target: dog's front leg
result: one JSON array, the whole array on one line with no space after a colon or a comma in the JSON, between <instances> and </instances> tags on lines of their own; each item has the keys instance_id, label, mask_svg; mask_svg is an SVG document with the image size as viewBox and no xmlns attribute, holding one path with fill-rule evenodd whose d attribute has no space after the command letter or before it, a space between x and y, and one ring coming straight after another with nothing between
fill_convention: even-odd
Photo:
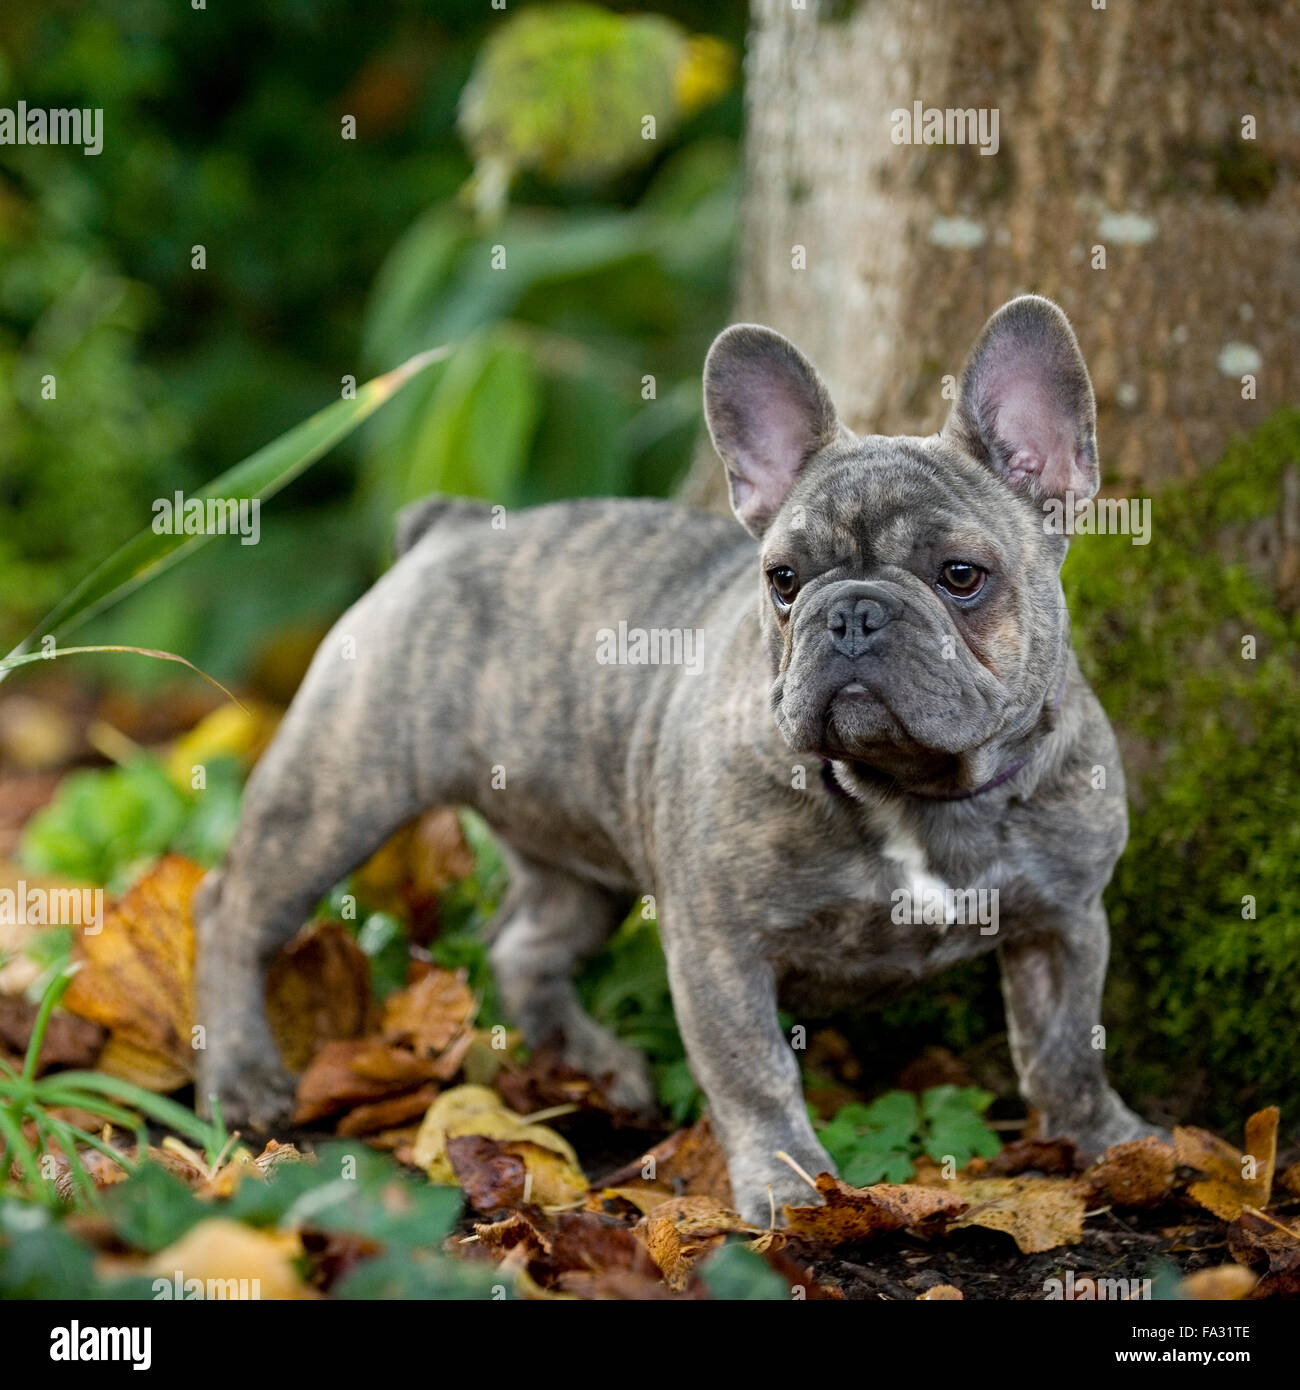
<instances>
[{"instance_id":1,"label":"dog's front leg","mask_svg":"<svg viewBox=\"0 0 1300 1390\"><path fill-rule=\"evenodd\" d=\"M809 1174L835 1169L815 1135L806 1110L796 1058L778 1023L775 985L771 969L744 940L737 940L724 929L701 932L693 926L680 930L666 932L664 941L675 1012L693 1072L708 1098L712 1124L725 1151L736 1209L750 1223L766 1227L774 1209L779 1223L783 1204L808 1205L820 1200L792 1168L775 1155L784 1151Z\"/></svg>"},{"instance_id":2,"label":"dog's front leg","mask_svg":"<svg viewBox=\"0 0 1300 1390\"><path fill-rule=\"evenodd\" d=\"M1003 945L1000 954L1010 1045L1024 1101L1039 1110L1044 1135L1073 1135L1085 1155L1094 1156L1113 1144L1162 1131L1129 1110L1107 1082L1103 1060L1105 1036L1099 1020L1109 945L1108 923L1100 901L1096 899L1071 920L1058 924L1042 923L1043 934Z\"/></svg>"}]
</instances>

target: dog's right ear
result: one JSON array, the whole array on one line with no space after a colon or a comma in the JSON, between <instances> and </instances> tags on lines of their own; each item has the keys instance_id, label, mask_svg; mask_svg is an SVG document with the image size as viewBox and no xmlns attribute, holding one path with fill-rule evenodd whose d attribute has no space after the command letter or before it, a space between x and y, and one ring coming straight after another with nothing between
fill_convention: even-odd
<instances>
[{"instance_id":1,"label":"dog's right ear","mask_svg":"<svg viewBox=\"0 0 1300 1390\"><path fill-rule=\"evenodd\" d=\"M833 403L816 369L784 336L761 325L737 324L723 331L712 344L704 366L704 402L706 419L713 443L726 468L733 511L751 534L760 538L781 506L805 462L835 439L840 429Z\"/></svg>"}]
</instances>

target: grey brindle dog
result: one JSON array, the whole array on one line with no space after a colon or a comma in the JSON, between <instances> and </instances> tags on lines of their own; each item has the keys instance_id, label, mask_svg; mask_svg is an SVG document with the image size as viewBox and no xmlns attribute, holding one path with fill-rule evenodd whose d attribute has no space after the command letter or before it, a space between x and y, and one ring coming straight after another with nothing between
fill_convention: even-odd
<instances>
[{"instance_id":1,"label":"grey brindle dog","mask_svg":"<svg viewBox=\"0 0 1300 1390\"><path fill-rule=\"evenodd\" d=\"M856 437L843 426L813 365L769 328L737 324L715 340L703 371L707 419L741 524L659 501L568 501L505 516L481 503L432 498L402 516L396 564L332 629L247 790L241 824L224 866L205 881L199 903L200 1096L220 1095L230 1122L267 1127L283 1117L292 1095L263 1014L264 971L327 890L419 811L439 803L474 806L504 841L512 878L490 951L504 1006L532 1045L557 1037L567 1058L631 1108L653 1103L646 1062L583 1012L571 978L643 892L655 897L678 1023L727 1156L738 1210L753 1222L812 1195L778 1151L811 1173L833 1168L806 1116L796 1055L778 1023L778 1000L797 1011L873 1004L994 947L1000 955L1011 1047L1022 1091L1048 1133L1072 1133L1087 1153L1153 1131L1106 1084L1097 1025L1109 943L1101 895L1127 837L1124 783L1113 733L1074 659L1059 572L1068 541L1044 525L1044 502L1093 496L1099 484L1093 391L1069 321L1049 300L1022 296L992 316L965 366L947 425L935 437ZM900 896L944 889L998 891L997 932L973 923L898 921ZM698 639L698 664L600 659L619 626L658 639L662 657Z\"/></svg>"}]
</instances>

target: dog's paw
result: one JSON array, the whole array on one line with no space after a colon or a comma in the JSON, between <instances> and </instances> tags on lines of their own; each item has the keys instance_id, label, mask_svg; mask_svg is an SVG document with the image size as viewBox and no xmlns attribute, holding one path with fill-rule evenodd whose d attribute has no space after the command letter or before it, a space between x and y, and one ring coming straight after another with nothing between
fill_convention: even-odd
<instances>
[{"instance_id":1,"label":"dog's paw","mask_svg":"<svg viewBox=\"0 0 1300 1390\"><path fill-rule=\"evenodd\" d=\"M1167 1129L1144 1119L1131 1110L1112 1092L1108 1096L1100 1114L1086 1125L1071 1127L1068 1123L1058 1126L1060 1132L1074 1134L1079 1156L1086 1161L1093 1161L1101 1157L1109 1147L1119 1144L1152 1136L1166 1143L1173 1143L1172 1133Z\"/></svg>"},{"instance_id":2,"label":"dog's paw","mask_svg":"<svg viewBox=\"0 0 1300 1390\"><path fill-rule=\"evenodd\" d=\"M228 1129L268 1133L286 1124L295 1110L296 1081L283 1067L276 1055L249 1058L206 1059L200 1065L196 1085L196 1101L201 1114L210 1116L213 1112L213 1097L219 1102L222 1120Z\"/></svg>"},{"instance_id":3,"label":"dog's paw","mask_svg":"<svg viewBox=\"0 0 1300 1390\"><path fill-rule=\"evenodd\" d=\"M624 1043L607 1030L593 1022L585 1021L569 1029L563 1037L560 1054L565 1062L597 1083L610 1103L618 1109L643 1117L653 1116L657 1109L656 1092L648 1060L642 1052Z\"/></svg>"},{"instance_id":4,"label":"dog's paw","mask_svg":"<svg viewBox=\"0 0 1300 1390\"><path fill-rule=\"evenodd\" d=\"M824 1199L797 1171L773 1155L748 1162L743 1156L730 1165L734 1209L748 1224L761 1228L785 1226L784 1207L821 1205ZM834 1165L824 1152L803 1152L795 1161L812 1178L825 1171L834 1172Z\"/></svg>"}]
</instances>

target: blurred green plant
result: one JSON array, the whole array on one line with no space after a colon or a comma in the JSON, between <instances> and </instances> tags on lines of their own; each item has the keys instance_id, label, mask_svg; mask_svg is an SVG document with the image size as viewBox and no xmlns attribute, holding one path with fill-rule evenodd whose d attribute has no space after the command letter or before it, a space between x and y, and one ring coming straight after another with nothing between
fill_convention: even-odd
<instances>
[{"instance_id":1,"label":"blurred green plant","mask_svg":"<svg viewBox=\"0 0 1300 1390\"><path fill-rule=\"evenodd\" d=\"M978 1088L943 1085L927 1089L919 1098L911 1092L894 1090L881 1095L867 1105L852 1103L842 1106L831 1120L820 1127L819 1137L836 1164L842 1179L853 1186L866 1186L882 1181L902 1183L914 1176L916 1158L924 1154L939 1164L951 1159L957 1169L963 1168L975 1157L994 1157L1002 1147L997 1135L984 1124L982 1117L994 1098L992 1093Z\"/></svg>"},{"instance_id":2,"label":"blurred green plant","mask_svg":"<svg viewBox=\"0 0 1300 1390\"><path fill-rule=\"evenodd\" d=\"M144 1117L196 1142L211 1153L215 1144L224 1149L227 1137L220 1130L220 1121L204 1122L187 1109L130 1082L98 1072L66 1070L37 1077L37 1067L51 1016L70 983L77 966L66 966L46 985L20 1072L0 1058L0 1137L5 1145L0 1171L0 1197L15 1191L50 1206L59 1205L63 1200L45 1167L56 1145L64 1156L74 1190L90 1205L99 1205L98 1191L81 1157L78 1145L95 1149L129 1172L138 1165L96 1133L63 1116L68 1109L86 1113L134 1135L138 1154L146 1151L148 1138ZM23 1130L30 1123L40 1142L33 1146Z\"/></svg>"},{"instance_id":3,"label":"blurred green plant","mask_svg":"<svg viewBox=\"0 0 1300 1390\"><path fill-rule=\"evenodd\" d=\"M377 533L399 506L433 491L478 496L513 508L567 495L666 494L688 462L700 426L699 371L710 334L724 316L737 193L734 147L728 142L699 142L667 161L636 208L629 211L549 213L515 209L489 238L453 207L432 209L400 241L378 276L365 328L367 360L385 361L424 341L457 341L462 345L455 358L418 383L368 428L364 483Z\"/></svg>"},{"instance_id":4,"label":"blurred green plant","mask_svg":"<svg viewBox=\"0 0 1300 1390\"><path fill-rule=\"evenodd\" d=\"M182 853L209 867L223 855L237 823L244 776L233 758L213 758L207 766L207 785L200 794L179 789L158 760L144 753L121 766L73 772L62 779L52 800L27 822L18 847L19 861L33 871L101 884L114 894L123 892L143 869L167 851Z\"/></svg>"},{"instance_id":5,"label":"blurred green plant","mask_svg":"<svg viewBox=\"0 0 1300 1390\"><path fill-rule=\"evenodd\" d=\"M231 1196L203 1201L152 1159L140 1164L126 1181L112 1186L97 1204L103 1226L130 1252L150 1256L174 1244L202 1220L219 1217L257 1229L296 1230L306 1227L352 1239L363 1254L331 1290L332 1296L347 1298L488 1298L500 1280L499 1271L442 1254L442 1245L455 1228L464 1204L459 1191L412 1177L388 1157L360 1145L322 1144L313 1161L281 1161L263 1178L246 1176ZM0 1196L0 1298L149 1299L158 1296L153 1278L141 1275L109 1277L96 1271L90 1245L60 1221L61 1212Z\"/></svg>"},{"instance_id":6,"label":"blurred green plant","mask_svg":"<svg viewBox=\"0 0 1300 1390\"><path fill-rule=\"evenodd\" d=\"M458 127L475 161L475 174L466 192L480 216L493 220L499 215L518 170L533 169L555 182L590 182L648 161L659 135L668 136L683 117L712 102L730 86L735 66L733 51L716 37L689 37L679 24L659 14L621 15L590 3L568 3L525 9L504 20L485 43L461 98Z\"/></svg>"},{"instance_id":7,"label":"blurred green plant","mask_svg":"<svg viewBox=\"0 0 1300 1390\"><path fill-rule=\"evenodd\" d=\"M712 1299L722 1301L787 1301L791 1295L785 1280L744 1240L731 1238L701 1261L699 1274Z\"/></svg>"},{"instance_id":8,"label":"blurred green plant","mask_svg":"<svg viewBox=\"0 0 1300 1390\"><path fill-rule=\"evenodd\" d=\"M468 354L390 425L367 434L363 486L356 487L358 449L344 448L295 488L293 506L266 520L261 546L195 561L95 625L87 640L180 650L225 681L243 678L274 632L309 630L340 610L373 577L391 532L392 510L415 489L456 488L511 505L580 492L664 492L689 459L698 419L698 362L726 309L741 107L738 89L691 117L718 88L747 21L744 0L669 0L670 16L602 16L619 36L715 29L721 41L676 48L673 98L679 118L637 145L650 162L575 189L521 169L514 212L487 238L455 199L473 171L455 119L476 60L525 18L537 53L567 63L573 8L536 5L505 16L476 0L400 0L360 24L346 0L308 0L274 16L254 0L227 0L199 16L159 0L52 0L0 11L0 99L78 106L92 90L106 113L103 154L31 146L0 148L0 644L7 645L147 517L150 499L197 485L291 424L368 362L383 368L442 338L425 336L438 322L455 323ZM540 130L559 121L604 141L611 128L601 105L558 85L530 118ZM618 74L629 98L663 69L654 44L633 36ZM157 681L153 667L114 668L120 683ZM495 245L505 245L507 269L490 269ZM55 377L57 398L41 399L42 377ZM343 116L356 119L356 139L343 139ZM655 398L642 400L644 376L656 379Z\"/></svg>"}]
</instances>

